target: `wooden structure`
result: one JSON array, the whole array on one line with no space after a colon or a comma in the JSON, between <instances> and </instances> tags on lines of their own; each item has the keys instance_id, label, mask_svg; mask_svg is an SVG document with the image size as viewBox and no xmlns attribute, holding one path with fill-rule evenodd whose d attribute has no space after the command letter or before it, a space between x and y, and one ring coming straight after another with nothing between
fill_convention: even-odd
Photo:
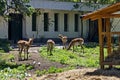
<instances>
[{"instance_id":1,"label":"wooden structure","mask_svg":"<svg viewBox=\"0 0 120 80\"><path fill-rule=\"evenodd\" d=\"M119 18L120 16L120 14L117 14L118 11L120 11L120 2L115 4L114 4L98 10L87 14L83 15L83 20L91 19L92 20L98 20L98 24L99 38L100 53L100 65L103 70L104 68L104 66L107 65L111 66L112 65L120 65L120 62L105 62L104 59L105 61L104 56L104 49L103 51L104 47L103 45L104 41L104 37L106 37L107 47L107 51L108 55L112 52L112 48L111 43L112 39L111 38L112 35L116 34L120 35L120 32L111 32L110 22L110 18Z\"/></svg>"}]
</instances>

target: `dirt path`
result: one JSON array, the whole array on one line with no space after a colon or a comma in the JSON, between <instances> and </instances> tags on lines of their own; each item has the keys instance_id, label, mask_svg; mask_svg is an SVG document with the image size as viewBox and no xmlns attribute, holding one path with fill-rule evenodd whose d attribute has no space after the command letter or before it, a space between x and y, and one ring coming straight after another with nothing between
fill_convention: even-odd
<instances>
[{"instance_id":1,"label":"dirt path","mask_svg":"<svg viewBox=\"0 0 120 80\"><path fill-rule=\"evenodd\" d=\"M60 67L64 67L66 66L59 63L55 62L48 61L50 60L44 59L44 58L40 56L39 51L40 47L32 46L34 47L31 47L29 51L30 53L30 55L29 60L25 61L19 61L17 60L18 52L17 50L19 49L15 48L12 50L14 51L10 51L10 53L14 54L16 58L15 59L15 60L17 64L30 64L32 65L35 61L36 65L35 63L35 67L34 65L35 69L31 70L30 73L31 74L33 75L31 77L27 77L26 80L31 80L29 79L36 80L120 80L120 70L115 69L107 70L103 70L95 68L82 68L66 71L61 73L53 74L44 75L39 77L36 77L34 74L35 71L38 70L48 69L51 66ZM40 61L40 67L37 63L39 63Z\"/></svg>"},{"instance_id":2,"label":"dirt path","mask_svg":"<svg viewBox=\"0 0 120 80\"><path fill-rule=\"evenodd\" d=\"M34 69L31 71L32 73L36 70L40 70L47 69L52 66L59 68L57 67L61 68L59 67L64 67L66 66L56 62L52 62L40 56L39 49L40 49L39 45L38 47L34 46L32 48L31 46L28 52L30 53L29 59L24 61L18 61L18 48L15 48L11 51L9 52L15 55L15 62L18 64L29 64L34 65ZM40 66L39 64L40 62Z\"/></svg>"},{"instance_id":3,"label":"dirt path","mask_svg":"<svg viewBox=\"0 0 120 80\"><path fill-rule=\"evenodd\" d=\"M93 68L81 68L77 69L71 70L56 74L52 74L44 75L35 79L36 80L120 80L120 71L115 69L109 70L104 70Z\"/></svg>"}]
</instances>

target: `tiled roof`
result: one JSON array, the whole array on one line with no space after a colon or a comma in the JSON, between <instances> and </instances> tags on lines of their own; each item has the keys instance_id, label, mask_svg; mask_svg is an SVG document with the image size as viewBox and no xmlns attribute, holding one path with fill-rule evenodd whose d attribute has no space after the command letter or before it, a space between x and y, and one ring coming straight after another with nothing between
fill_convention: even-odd
<instances>
[{"instance_id":1,"label":"tiled roof","mask_svg":"<svg viewBox=\"0 0 120 80\"><path fill-rule=\"evenodd\" d=\"M73 2L62 2L56 1L42 0L31 0L31 5L35 8L48 9L61 10L73 10L73 9L77 11L94 11L94 8L93 7L91 8L87 6L82 7L83 5L83 3L77 3L81 6L79 8L75 9L74 9L73 5L77 4Z\"/></svg>"}]
</instances>

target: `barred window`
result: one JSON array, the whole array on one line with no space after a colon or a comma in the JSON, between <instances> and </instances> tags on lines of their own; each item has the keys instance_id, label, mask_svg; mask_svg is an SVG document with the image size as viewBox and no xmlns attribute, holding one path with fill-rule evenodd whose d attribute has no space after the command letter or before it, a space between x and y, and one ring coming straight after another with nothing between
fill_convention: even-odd
<instances>
[{"instance_id":1,"label":"barred window","mask_svg":"<svg viewBox=\"0 0 120 80\"><path fill-rule=\"evenodd\" d=\"M64 31L67 32L68 30L68 14L64 14Z\"/></svg>"},{"instance_id":2,"label":"barred window","mask_svg":"<svg viewBox=\"0 0 120 80\"><path fill-rule=\"evenodd\" d=\"M32 16L32 31L36 31L36 13L33 13Z\"/></svg>"},{"instance_id":3,"label":"barred window","mask_svg":"<svg viewBox=\"0 0 120 80\"><path fill-rule=\"evenodd\" d=\"M44 31L48 31L49 20L48 19L48 13L44 13Z\"/></svg>"},{"instance_id":4,"label":"barred window","mask_svg":"<svg viewBox=\"0 0 120 80\"><path fill-rule=\"evenodd\" d=\"M80 15L76 14L74 16L74 31L77 32L78 32L79 22L79 16Z\"/></svg>"},{"instance_id":5,"label":"barred window","mask_svg":"<svg viewBox=\"0 0 120 80\"><path fill-rule=\"evenodd\" d=\"M58 31L58 13L55 13L54 16L54 23L55 21L54 27L54 31Z\"/></svg>"}]
</instances>

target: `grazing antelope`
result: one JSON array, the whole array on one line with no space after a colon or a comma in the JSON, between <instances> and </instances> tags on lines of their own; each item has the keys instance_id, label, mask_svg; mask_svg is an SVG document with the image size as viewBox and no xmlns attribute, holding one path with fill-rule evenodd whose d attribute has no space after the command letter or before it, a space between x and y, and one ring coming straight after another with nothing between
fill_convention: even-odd
<instances>
[{"instance_id":1,"label":"grazing antelope","mask_svg":"<svg viewBox=\"0 0 120 80\"><path fill-rule=\"evenodd\" d=\"M49 55L52 55L52 53L55 43L53 40L49 39L48 41L47 39L47 54L49 51Z\"/></svg>"},{"instance_id":2,"label":"grazing antelope","mask_svg":"<svg viewBox=\"0 0 120 80\"><path fill-rule=\"evenodd\" d=\"M68 36L64 36L61 34L59 34L59 37L62 41L63 45L63 49L66 49L67 37Z\"/></svg>"},{"instance_id":3,"label":"grazing antelope","mask_svg":"<svg viewBox=\"0 0 120 80\"><path fill-rule=\"evenodd\" d=\"M20 40L17 42L19 50L19 60L23 60L22 59L21 55L23 50L24 50L24 60L25 58L25 54L27 54L27 60L28 58L28 53L29 55L28 50L29 48L33 42L33 38L29 38L29 40L30 41Z\"/></svg>"},{"instance_id":4,"label":"grazing antelope","mask_svg":"<svg viewBox=\"0 0 120 80\"><path fill-rule=\"evenodd\" d=\"M84 44L84 39L82 38L76 38L74 39L70 42L67 50L69 50L73 45L73 53L75 51L74 48L74 46L76 46L80 45L82 50L83 50L83 54L84 53L83 42Z\"/></svg>"}]
</instances>

